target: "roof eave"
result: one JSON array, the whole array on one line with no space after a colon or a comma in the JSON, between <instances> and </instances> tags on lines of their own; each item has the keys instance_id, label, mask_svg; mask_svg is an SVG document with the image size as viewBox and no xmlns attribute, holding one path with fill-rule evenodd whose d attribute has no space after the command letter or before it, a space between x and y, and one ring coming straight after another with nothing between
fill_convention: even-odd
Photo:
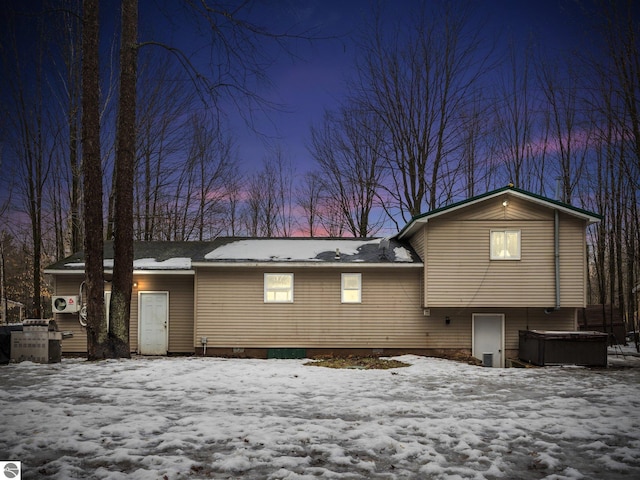
<instances>
[{"instance_id":1,"label":"roof eave","mask_svg":"<svg viewBox=\"0 0 640 480\"><path fill-rule=\"evenodd\" d=\"M497 190L462 201L453 204L439 209L416 216L395 236L400 240L410 235L419 225L427 223L431 219L450 213L474 204L507 194L516 196L546 207L559 210L575 217L581 218L586 221L588 225L601 222L602 216L546 198L508 186Z\"/></svg>"},{"instance_id":2,"label":"roof eave","mask_svg":"<svg viewBox=\"0 0 640 480\"><path fill-rule=\"evenodd\" d=\"M195 271L192 269L133 269L133 275L155 274L178 275L195 275ZM85 275L85 269L45 269L43 273L54 275ZM103 274L113 274L113 270L109 269L110 270L103 270Z\"/></svg>"},{"instance_id":3,"label":"roof eave","mask_svg":"<svg viewBox=\"0 0 640 480\"><path fill-rule=\"evenodd\" d=\"M210 261L206 262L192 262L193 267L246 267L293 268L354 268L395 268L422 267L425 265L421 262L393 262L385 263L381 262L377 263L373 262L326 262L322 261L314 262L292 261L288 262L264 261L232 261L228 262L222 261Z\"/></svg>"}]
</instances>

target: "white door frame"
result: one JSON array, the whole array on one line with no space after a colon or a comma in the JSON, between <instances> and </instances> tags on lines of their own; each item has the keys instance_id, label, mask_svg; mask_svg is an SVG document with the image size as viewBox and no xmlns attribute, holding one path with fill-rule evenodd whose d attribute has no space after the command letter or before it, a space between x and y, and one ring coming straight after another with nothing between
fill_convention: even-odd
<instances>
[{"instance_id":1,"label":"white door frame","mask_svg":"<svg viewBox=\"0 0 640 480\"><path fill-rule=\"evenodd\" d=\"M500 346L500 362L499 367L505 367L505 314L501 313L472 313L472 355L474 355L476 347L475 330L475 323L477 317L501 317L501 321Z\"/></svg>"},{"instance_id":2,"label":"white door frame","mask_svg":"<svg viewBox=\"0 0 640 480\"><path fill-rule=\"evenodd\" d=\"M165 295L166 300L165 337L165 344L164 351L163 355L166 355L168 351L169 337L169 291L138 291L138 353L141 353L142 349L142 323L143 309L142 296L145 294L161 294Z\"/></svg>"}]
</instances>

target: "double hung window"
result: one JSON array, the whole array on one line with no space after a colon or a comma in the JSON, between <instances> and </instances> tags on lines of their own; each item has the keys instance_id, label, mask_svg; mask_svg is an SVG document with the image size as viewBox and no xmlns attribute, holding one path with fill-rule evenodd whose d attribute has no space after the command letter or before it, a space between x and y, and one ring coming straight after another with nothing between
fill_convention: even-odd
<instances>
[{"instance_id":1,"label":"double hung window","mask_svg":"<svg viewBox=\"0 0 640 480\"><path fill-rule=\"evenodd\" d=\"M279 273L275 274L269 273L264 273L264 303L293 303L293 287L294 277L292 273Z\"/></svg>"},{"instance_id":2,"label":"double hung window","mask_svg":"<svg viewBox=\"0 0 640 480\"><path fill-rule=\"evenodd\" d=\"M341 280L341 303L361 303L362 293L362 279L360 273L343 273Z\"/></svg>"},{"instance_id":3,"label":"double hung window","mask_svg":"<svg viewBox=\"0 0 640 480\"><path fill-rule=\"evenodd\" d=\"M491 230L490 235L490 260L520 260L521 256L521 234L520 230Z\"/></svg>"}]
</instances>

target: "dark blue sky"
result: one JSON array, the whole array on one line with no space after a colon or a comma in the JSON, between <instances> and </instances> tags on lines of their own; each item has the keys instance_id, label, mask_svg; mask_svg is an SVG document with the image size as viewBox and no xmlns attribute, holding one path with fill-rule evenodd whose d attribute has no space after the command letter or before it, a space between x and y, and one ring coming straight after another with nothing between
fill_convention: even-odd
<instances>
[{"instance_id":1,"label":"dark blue sky","mask_svg":"<svg viewBox=\"0 0 640 480\"><path fill-rule=\"evenodd\" d=\"M272 84L268 87L260 88L257 93L269 100L282 105L284 111L255 112L254 128L266 136L261 138L247 127L237 107L230 102L223 103L230 122L230 129L237 142L239 159L250 169L258 168L269 153L266 143L278 144L301 174L312 165L306 146L310 125L320 123L325 109L335 109L346 93L345 80L354 75L354 64L358 54L356 44L358 36L364 31L371 14L378 2L374 0L276 0L259 2L252 16L256 22L276 32L291 28L296 32L309 31L312 36L323 37L312 42L301 40L289 44L297 59L271 48L273 63L267 72ZM476 8L479 21L486 21L487 37L500 39L498 46L504 46L510 37L522 46L531 35L550 52L572 48L585 43L588 33L585 17L580 14L580 2L573 0L477 0L470 3ZM208 44L204 30L199 31L186 21L176 0L140 0L140 40L157 39L179 47L189 54ZM103 0L101 4L103 45L103 61L112 45L112 34L118 27L119 1ZM390 25L408 23L411 10L417 2L409 0L399 0L384 4L384 18ZM8 0L20 10L38 9L39 0ZM37 33L27 29L22 33L27 36Z\"/></svg>"},{"instance_id":2,"label":"dark blue sky","mask_svg":"<svg viewBox=\"0 0 640 480\"><path fill-rule=\"evenodd\" d=\"M334 109L346 93L345 80L354 74L354 64L358 53L356 45L357 38L366 28L367 22L376 3L372 0L314 0L276 2L281 10L274 9L273 15L277 25L298 21L301 26L311 28L318 36L337 37L332 39L314 41L312 46L302 41L295 50L302 58L294 62L285 55L280 55L279 61L269 72L273 87L260 92L269 99L285 105L287 112L270 111L268 118L257 116L256 127L274 141L280 144L299 172L309 167L310 161L306 146L310 125L321 121L325 109ZM572 0L479 0L472 3L477 8L478 20L486 22L487 34L489 38L498 38L498 48L505 45L509 38L524 46L530 37L550 53L574 49L588 41L588 27L580 13L580 4ZM237 115L230 111L234 133L238 137L240 157L249 165L258 166L267 153L263 140L248 131ZM408 22L407 13L416 2L405 0L390 3L385 9L386 19L390 24Z\"/></svg>"}]
</instances>

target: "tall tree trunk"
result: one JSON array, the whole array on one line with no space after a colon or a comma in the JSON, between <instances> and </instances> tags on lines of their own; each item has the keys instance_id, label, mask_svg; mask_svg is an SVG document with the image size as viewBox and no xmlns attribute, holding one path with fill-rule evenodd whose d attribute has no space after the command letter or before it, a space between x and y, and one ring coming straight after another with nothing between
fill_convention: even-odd
<instances>
[{"instance_id":1,"label":"tall tree trunk","mask_svg":"<svg viewBox=\"0 0 640 480\"><path fill-rule=\"evenodd\" d=\"M5 235L4 230L0 236L0 303L2 310L0 315L4 321L5 325L9 323L8 318L8 307L6 285L5 260Z\"/></svg>"},{"instance_id":2,"label":"tall tree trunk","mask_svg":"<svg viewBox=\"0 0 640 480\"><path fill-rule=\"evenodd\" d=\"M80 188L81 190L81 166L79 161L78 148L77 122L76 118L78 114L77 109L73 105L70 114L69 122L70 132L70 161L72 181L71 182L70 202L71 218L71 251L76 252L80 250L82 243L80 211L81 197Z\"/></svg>"},{"instance_id":3,"label":"tall tree trunk","mask_svg":"<svg viewBox=\"0 0 640 480\"><path fill-rule=\"evenodd\" d=\"M115 201L114 264L110 310L109 334L111 353L114 358L130 358L129 325L131 294L133 279L133 183L136 150L136 96L138 0L122 0L122 32L120 56L120 90L117 135Z\"/></svg>"},{"instance_id":4,"label":"tall tree trunk","mask_svg":"<svg viewBox=\"0 0 640 480\"><path fill-rule=\"evenodd\" d=\"M102 188L102 172L100 150L100 119L99 110L100 104L99 93L100 89L98 48L99 42L99 31L98 0L83 0L83 23L82 46L83 53L82 74L82 145L84 186L91 195L86 195L84 205L85 233L85 259L87 303L87 350L89 361L107 358L107 333L104 309L103 237Z\"/></svg>"}]
</instances>

